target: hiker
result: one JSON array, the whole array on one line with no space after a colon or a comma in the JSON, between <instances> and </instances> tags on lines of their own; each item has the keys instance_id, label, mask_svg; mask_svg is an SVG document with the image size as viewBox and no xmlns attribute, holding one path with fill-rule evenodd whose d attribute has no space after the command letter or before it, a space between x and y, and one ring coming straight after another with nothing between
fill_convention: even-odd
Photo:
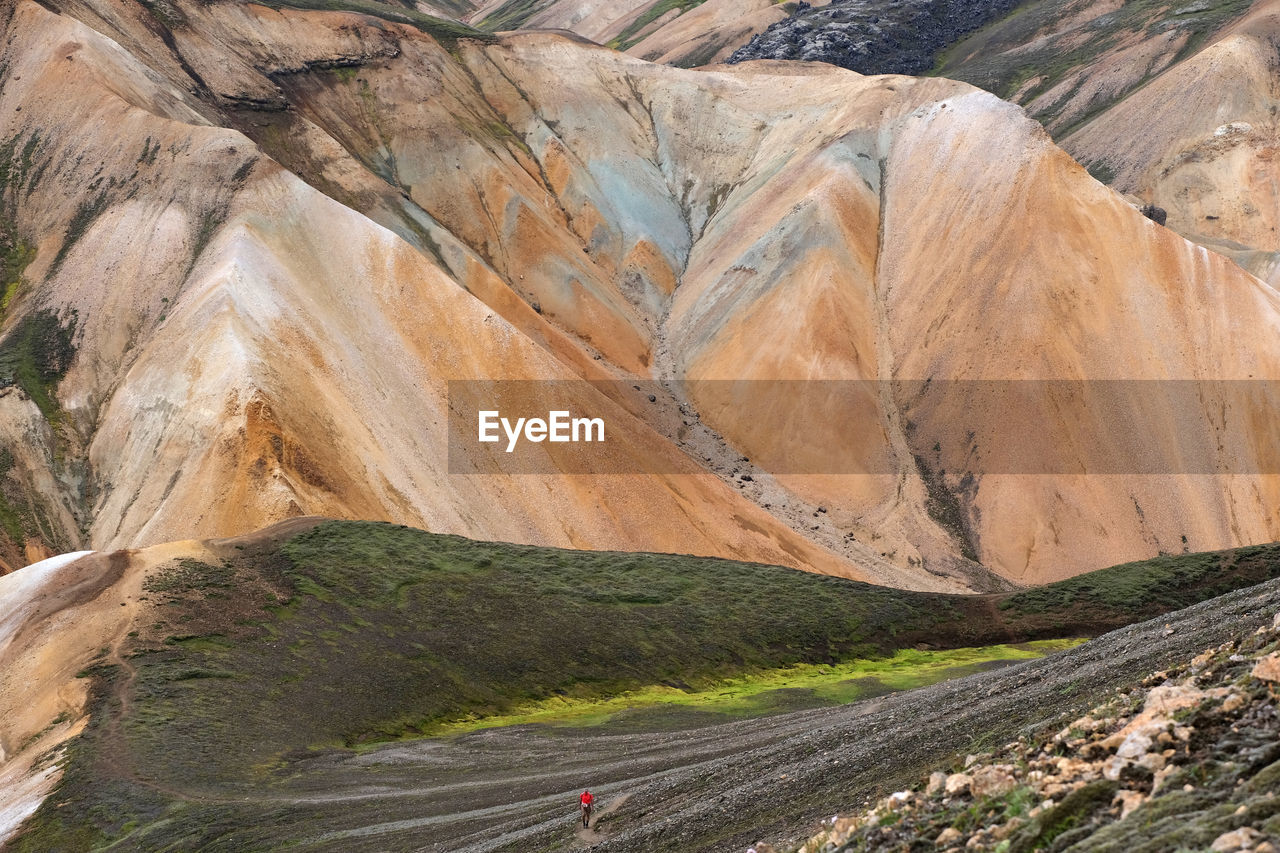
<instances>
[{"instance_id":1,"label":"hiker","mask_svg":"<svg viewBox=\"0 0 1280 853\"><path fill-rule=\"evenodd\" d=\"M593 804L595 798L588 790L584 790L580 797L580 801L582 812L582 822L583 828L589 828L589 823Z\"/></svg>"}]
</instances>

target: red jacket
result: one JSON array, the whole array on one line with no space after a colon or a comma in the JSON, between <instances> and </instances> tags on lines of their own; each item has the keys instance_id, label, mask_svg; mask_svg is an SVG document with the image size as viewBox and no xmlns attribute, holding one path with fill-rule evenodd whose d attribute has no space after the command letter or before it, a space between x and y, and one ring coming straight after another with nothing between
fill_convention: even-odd
<instances>
[{"instance_id":1,"label":"red jacket","mask_svg":"<svg viewBox=\"0 0 1280 853\"><path fill-rule=\"evenodd\" d=\"M595 799L593 795L588 792L584 792L580 797L580 801L583 806L588 806L592 805Z\"/></svg>"}]
</instances>

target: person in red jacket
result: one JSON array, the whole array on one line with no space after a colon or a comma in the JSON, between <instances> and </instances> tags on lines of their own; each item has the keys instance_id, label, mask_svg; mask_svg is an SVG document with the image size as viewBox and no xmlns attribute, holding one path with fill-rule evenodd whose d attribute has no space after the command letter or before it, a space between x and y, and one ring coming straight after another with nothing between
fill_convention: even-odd
<instances>
[{"instance_id":1,"label":"person in red jacket","mask_svg":"<svg viewBox=\"0 0 1280 853\"><path fill-rule=\"evenodd\" d=\"M580 801L582 812L582 824L584 828L589 828L589 823L593 804L595 799L589 790L584 790L580 797Z\"/></svg>"}]
</instances>

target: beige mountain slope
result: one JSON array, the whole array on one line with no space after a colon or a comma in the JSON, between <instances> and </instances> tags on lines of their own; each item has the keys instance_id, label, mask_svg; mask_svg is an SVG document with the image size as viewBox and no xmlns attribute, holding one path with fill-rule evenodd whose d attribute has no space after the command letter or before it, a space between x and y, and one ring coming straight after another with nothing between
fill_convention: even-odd
<instances>
[{"instance_id":1,"label":"beige mountain slope","mask_svg":"<svg viewBox=\"0 0 1280 853\"><path fill-rule=\"evenodd\" d=\"M628 53L648 60L684 67L711 65L723 60L752 37L789 14L788 5L764 0L707 0L667 20L659 19L636 34L634 44L625 45ZM829 0L819 0L810 6L825 6Z\"/></svg>"},{"instance_id":2,"label":"beige mountain slope","mask_svg":"<svg viewBox=\"0 0 1280 853\"><path fill-rule=\"evenodd\" d=\"M78 357L57 390L72 423L55 440L47 427L9 450L34 478L59 454L83 459L93 502L78 509L87 523L85 542L135 545L248 529L303 512L395 520L487 538L553 542L572 547L611 547L733 554L845 574L858 571L791 532L687 461L658 436L619 412L612 427L627 434L623 452L647 459L673 457L666 469L690 473L633 478L449 477L444 446L445 379L484 376L556 378L575 375L391 233L329 199L265 158L238 132L211 126L185 96L92 29L28 2L14 13L4 115L33 117L46 170L19 191L17 218L45 237L25 275L35 286L28 303L78 311ZM90 202L97 208L92 222L68 249L72 224ZM11 393L5 400L26 423L39 418L33 403ZM76 495L44 495L46 505L68 505ZM98 187L95 199L73 188ZM663 517L660 527L636 520Z\"/></svg>"},{"instance_id":3,"label":"beige mountain slope","mask_svg":"<svg viewBox=\"0 0 1280 853\"><path fill-rule=\"evenodd\" d=\"M1169 210L1169 225L1197 242L1227 252L1253 273L1275 283L1280 250L1277 215L1280 210L1280 168L1276 161L1278 138L1276 111L1280 103L1280 3L1255 3L1249 14L1194 57L1182 62L1064 140L1064 144L1080 159L1106 163L1115 171L1115 186Z\"/></svg>"},{"instance_id":4,"label":"beige mountain slope","mask_svg":"<svg viewBox=\"0 0 1280 853\"><path fill-rule=\"evenodd\" d=\"M1272 281L1277 273L1276 121L1280 6L1270 0L1183 5L1088 3L1077 0L1038 0L1019 13L978 33L949 50L936 71L980 84L1022 105L1045 124L1067 151L1117 190L1168 211L1167 225L1190 239L1228 255L1262 278Z\"/></svg>"},{"instance_id":5,"label":"beige mountain slope","mask_svg":"<svg viewBox=\"0 0 1280 853\"><path fill-rule=\"evenodd\" d=\"M753 36L790 15L791 4L765 0L679 0L673 3L660 0L628 0L622 3L605 0L491 0L466 18L486 30L559 29L571 31L598 43L611 45L643 59L688 68L718 63ZM819 0L809 5L824 6L831 0Z\"/></svg>"},{"instance_id":6,"label":"beige mountain slope","mask_svg":"<svg viewBox=\"0 0 1280 853\"><path fill-rule=\"evenodd\" d=\"M0 367L25 357L49 369L15 372L0 407L10 457L2 494L21 525L10 549L27 542L106 548L239 533L296 514L385 519L483 538L587 548L670 550L769 561L911 587L957 589L987 583L974 559L1010 578L1035 582L1158 552L1278 539L1274 477L989 474L963 479L964 462L1018 438L1062 472L1116 458L1129 438L1088 434L1079 409L1045 397L1047 415L1012 417L966 391L918 396L889 385L852 385L865 405L854 417L820 394L778 400L766 382L740 391L685 380L1228 379L1280 378L1276 293L1235 266L1152 224L1079 168L1016 108L958 82L861 77L827 66L750 64L719 72L683 72L544 32L477 40L352 13L177 2L160 17L140 4L19 2L6 23L0 139L10 141L5 214L35 254L5 312ZM583 386L574 400L610 411L613 469L659 471L625 476L450 474L446 449L449 378L628 379L617 388ZM1209 422L1222 438L1187 449L1152 440L1156 471L1276 471L1268 424L1274 400L1203 400L1144 427L1154 439L1173 434L1185 418ZM776 479L759 467L783 454L794 462ZM668 382L631 394L632 377ZM466 465L483 468L488 451L474 451Z\"/></svg>"}]
</instances>

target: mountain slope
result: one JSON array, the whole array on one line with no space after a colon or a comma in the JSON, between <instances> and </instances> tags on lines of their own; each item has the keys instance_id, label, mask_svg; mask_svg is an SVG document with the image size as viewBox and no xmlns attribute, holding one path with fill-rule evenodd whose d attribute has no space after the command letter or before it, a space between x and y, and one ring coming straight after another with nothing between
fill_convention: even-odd
<instances>
[{"instance_id":1,"label":"mountain slope","mask_svg":"<svg viewBox=\"0 0 1280 853\"><path fill-rule=\"evenodd\" d=\"M163 80L84 24L21 4L9 25L22 37L11 40L4 113L25 123L5 137L36 141L37 173L9 181L18 223L42 239L25 274L31 286L14 307L57 315L65 327L76 318L77 359L57 386L70 411L40 418L30 394L6 397L18 423L36 423L10 451L19 470L60 472L62 492L45 500L79 516L85 542L143 544L192 533L235 532L302 512L402 520L491 538L532 538L586 547L643 540L657 545L656 530L638 531L622 520L646 510L669 514L667 551L748 553L754 539L774 561L794 560L842 574L853 570L772 522L717 481L674 456L656 435L619 412L616 429L636 435L620 452L644 459L673 458L666 469L687 474L595 481L445 477L445 378L574 376L537 342L482 305L405 242L269 161L243 134L209 124L216 111ZM236 103L256 97L253 80L215 96ZM39 108L53 91L66 94L55 111ZM526 325L546 327L525 304ZM234 27L247 7L227 7ZM189 68L212 62L183 54ZM115 129L110 137L93 131L105 122ZM733 519L754 517L756 533ZM373 351L368 341L397 342Z\"/></svg>"},{"instance_id":2,"label":"mountain slope","mask_svg":"<svg viewBox=\"0 0 1280 853\"><path fill-rule=\"evenodd\" d=\"M235 533L299 513L390 520L488 539L599 549L647 549L746 558L922 589L997 588L1001 577L1036 583L1125 559L1277 539L1276 456L1264 415L1272 409L1269 385L1238 394L1218 381L1280 378L1276 293L1225 260L1158 228L1093 180L1014 107L955 81L860 77L830 67L747 64L716 73L656 66L546 32L487 38L348 12L177 3L163 20L144 5L69 4L63 13L26 1L7 19L0 138L9 140L5 214L25 266L5 313L0 364L15 364L0 404L7 444L5 561L22 562L24 544L112 547ZM492 475L495 454L476 443L448 456L449 379L569 379L571 408L607 412L613 436L595 469L636 473L557 476L568 462L549 449L542 474ZM971 380L1121 380L1207 382L1186 405L1120 400L1121 416L1146 425L1141 467L1123 468L1132 443L1047 384L1016 415L992 407ZM989 461L1011 442L1048 465L1035 476ZM849 383L859 409L815 380Z\"/></svg>"},{"instance_id":3,"label":"mountain slope","mask_svg":"<svg viewBox=\"0 0 1280 853\"><path fill-rule=\"evenodd\" d=\"M1180 5L1152 3L1101 4L1069 0L1035 0L1017 7L996 3L971 3L940 18L937 4L919 3L891 7L837 2L827 9L809 11L777 24L734 53L730 61L764 58L822 60L867 73L926 72L973 83L1025 107L1095 176L1139 201L1167 211L1167 225L1186 237L1232 258L1252 273L1270 281L1276 273L1275 202L1270 159L1275 137L1273 109L1278 77L1274 48L1280 33L1275 3L1239 1Z\"/></svg>"},{"instance_id":4,"label":"mountain slope","mask_svg":"<svg viewBox=\"0 0 1280 853\"><path fill-rule=\"evenodd\" d=\"M1274 2L1194 4L1179 8L1130 3L1117 11L1092 4L1043 2L954 46L937 66L937 73L974 82L1024 105L1058 137L1066 150L1117 189L1168 211L1167 225L1188 238L1227 255L1267 281L1274 277L1278 246L1271 211L1276 208L1270 159L1275 137L1273 109L1279 77L1274 47L1280 36L1280 22Z\"/></svg>"},{"instance_id":5,"label":"mountain slope","mask_svg":"<svg viewBox=\"0 0 1280 853\"><path fill-rule=\"evenodd\" d=\"M795 5L771 0L630 0L621 4L596 0L491 0L468 18L487 31L526 29L563 29L645 59L681 67L706 66L723 60L744 42L790 14ZM811 5L822 6L831 0L821 0Z\"/></svg>"}]
</instances>

